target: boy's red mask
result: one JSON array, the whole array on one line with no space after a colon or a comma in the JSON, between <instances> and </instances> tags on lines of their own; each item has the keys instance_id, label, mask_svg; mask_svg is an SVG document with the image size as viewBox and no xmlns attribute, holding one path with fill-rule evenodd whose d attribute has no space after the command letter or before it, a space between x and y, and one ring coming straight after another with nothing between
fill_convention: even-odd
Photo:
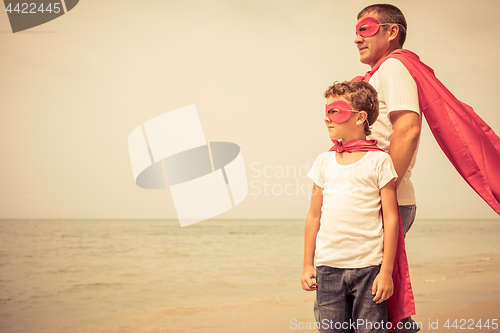
<instances>
[{"instance_id":1,"label":"boy's red mask","mask_svg":"<svg viewBox=\"0 0 500 333\"><path fill-rule=\"evenodd\" d=\"M373 17L367 17L362 20L356 25L356 34L357 34L363 37L371 37L373 36L379 31L380 25L385 25L380 23L378 20Z\"/></svg>"},{"instance_id":2,"label":"boy's red mask","mask_svg":"<svg viewBox=\"0 0 500 333\"><path fill-rule=\"evenodd\" d=\"M327 104L325 109L326 115L332 122L337 123L343 123L347 121L351 116L352 112L360 112L356 110L353 110L351 106L347 102L340 100L338 100L330 104Z\"/></svg>"}]
</instances>

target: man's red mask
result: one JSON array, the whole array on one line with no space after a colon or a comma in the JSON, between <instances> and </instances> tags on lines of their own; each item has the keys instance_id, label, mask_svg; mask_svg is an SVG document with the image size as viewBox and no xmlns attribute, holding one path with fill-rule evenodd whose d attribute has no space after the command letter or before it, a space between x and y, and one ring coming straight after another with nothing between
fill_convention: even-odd
<instances>
[{"instance_id":1,"label":"man's red mask","mask_svg":"<svg viewBox=\"0 0 500 333\"><path fill-rule=\"evenodd\" d=\"M372 37L378 32L381 25L389 25L393 23L387 23L381 24L378 20L373 17L367 17L362 20L356 25L356 34L357 34L363 37Z\"/></svg>"}]
</instances>

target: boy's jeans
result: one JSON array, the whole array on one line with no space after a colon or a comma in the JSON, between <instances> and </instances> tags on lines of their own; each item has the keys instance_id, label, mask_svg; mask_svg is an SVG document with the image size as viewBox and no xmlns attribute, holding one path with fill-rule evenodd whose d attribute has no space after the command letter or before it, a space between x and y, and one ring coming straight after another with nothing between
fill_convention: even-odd
<instances>
[{"instance_id":1,"label":"boy's jeans","mask_svg":"<svg viewBox=\"0 0 500 333\"><path fill-rule=\"evenodd\" d=\"M404 232L404 237L411 227L415 219L416 215L416 205L400 205L400 210ZM419 328L413 329L406 329L396 329L391 333L405 333L416 332L420 330ZM319 312L318 307L317 300L315 300L314 305L314 315L316 322L319 322ZM400 321L404 324L411 323L411 327L415 327L414 322L410 316Z\"/></svg>"},{"instance_id":2,"label":"boy's jeans","mask_svg":"<svg viewBox=\"0 0 500 333\"><path fill-rule=\"evenodd\" d=\"M319 331L322 333L343 333L352 332L353 327L359 333L387 333L387 309L385 301L379 304L373 301L372 289L373 283L380 269L380 265L361 268L354 268L350 269L329 267L330 266L318 266L316 269L318 285L317 294L317 299L319 314Z\"/></svg>"}]
</instances>

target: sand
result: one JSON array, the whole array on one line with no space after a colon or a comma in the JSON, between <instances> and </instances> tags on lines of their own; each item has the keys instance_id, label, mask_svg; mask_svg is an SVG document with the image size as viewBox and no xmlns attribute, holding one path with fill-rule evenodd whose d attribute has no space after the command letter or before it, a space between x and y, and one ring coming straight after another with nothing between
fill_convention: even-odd
<instances>
[{"instance_id":1,"label":"sand","mask_svg":"<svg viewBox=\"0 0 500 333\"><path fill-rule=\"evenodd\" d=\"M439 262L412 267L411 273L417 308L417 315L413 316L416 321L422 322L425 331L445 331L480 330L478 323L481 327L488 319L490 326L495 318L497 322L500 318L500 256L496 254L484 254L484 255L466 258L445 262ZM496 331L500 328L482 328L481 331ZM448 320L450 328L444 327ZM456 326L451 328L456 319Z\"/></svg>"},{"instance_id":2,"label":"sand","mask_svg":"<svg viewBox=\"0 0 500 333\"><path fill-rule=\"evenodd\" d=\"M410 265L410 269L417 310L414 320L422 325L422 332L446 332L467 329L479 330L478 324L482 326L488 321L489 329L482 327L481 332L500 330L494 327L500 316L500 254L485 254L478 256L463 258L441 262L430 262L418 265ZM146 333L189 332L218 333L225 332L250 333L259 332L263 333L298 332L317 332L317 329L307 329L314 321L312 310L314 294L299 290L293 290L289 295L281 296L258 297L236 304L216 304L209 306L191 306L157 309L128 314L111 322L103 323L96 329L91 329L92 333L118 332L123 333ZM448 321L449 328L445 327Z\"/></svg>"}]
</instances>

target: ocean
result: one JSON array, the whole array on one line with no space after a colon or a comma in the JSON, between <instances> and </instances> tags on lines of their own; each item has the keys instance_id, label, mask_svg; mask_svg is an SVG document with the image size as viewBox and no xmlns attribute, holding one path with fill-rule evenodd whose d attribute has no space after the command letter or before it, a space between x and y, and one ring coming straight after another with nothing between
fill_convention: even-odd
<instances>
[{"instance_id":1,"label":"ocean","mask_svg":"<svg viewBox=\"0 0 500 333\"><path fill-rule=\"evenodd\" d=\"M251 307L272 312L273 304L292 304L294 299L312 296L301 289L300 283L303 255L303 220L208 220L182 229L175 220L0 220L0 333L28 333L132 332L130 321L162 317L162 327L148 327L148 332L202 331L205 325L224 333L225 313L230 309ZM434 221L417 219L407 237L407 250L410 267L422 267L429 262L443 262L486 254L500 254L500 220L488 221ZM183 316L188 316L197 322L199 330L180 329L175 322Z\"/></svg>"}]
</instances>

